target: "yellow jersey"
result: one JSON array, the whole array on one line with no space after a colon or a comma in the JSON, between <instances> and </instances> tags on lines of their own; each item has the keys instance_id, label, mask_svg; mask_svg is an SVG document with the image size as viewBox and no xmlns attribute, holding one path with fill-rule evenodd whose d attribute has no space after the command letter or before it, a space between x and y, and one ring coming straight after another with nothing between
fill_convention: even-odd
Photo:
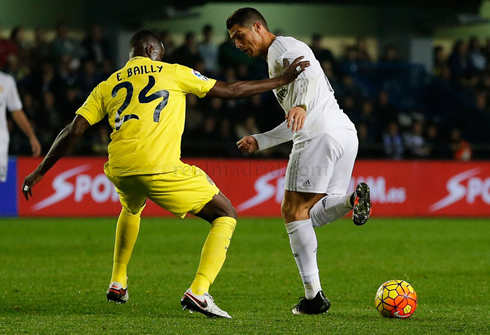
<instances>
[{"instance_id":1,"label":"yellow jersey","mask_svg":"<svg viewBox=\"0 0 490 335\"><path fill-rule=\"evenodd\" d=\"M123 176L164 173L176 170L183 164L180 160L181 148L181 138L184 130L185 114L185 95L190 93L202 98L215 85L216 80L207 78L191 68L180 65L154 61L146 57L134 57L127 62L125 66L96 87L76 114L81 115L92 125L102 120L106 114L113 130L111 134L111 141L108 147L109 162L108 167L111 174L117 176Z\"/></svg>"}]
</instances>

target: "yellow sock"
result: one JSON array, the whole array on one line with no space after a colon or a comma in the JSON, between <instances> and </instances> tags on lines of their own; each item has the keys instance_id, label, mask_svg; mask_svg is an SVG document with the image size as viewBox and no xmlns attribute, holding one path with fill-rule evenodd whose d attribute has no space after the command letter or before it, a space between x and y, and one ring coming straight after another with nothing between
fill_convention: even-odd
<instances>
[{"instance_id":1,"label":"yellow sock","mask_svg":"<svg viewBox=\"0 0 490 335\"><path fill-rule=\"evenodd\" d=\"M226 258L226 253L232 237L236 224L236 219L229 217L220 217L212 222L210 231L203 247L200 262L196 276L191 286L192 292L197 295L201 295L209 291L209 287L213 282L218 274Z\"/></svg>"},{"instance_id":2,"label":"yellow sock","mask_svg":"<svg viewBox=\"0 0 490 335\"><path fill-rule=\"evenodd\" d=\"M141 211L137 214L132 214L127 210L123 208L121 212L117 223L113 267L111 282L116 281L122 284L123 288L127 286L127 266L131 257L132 251L138 235L141 218Z\"/></svg>"}]
</instances>

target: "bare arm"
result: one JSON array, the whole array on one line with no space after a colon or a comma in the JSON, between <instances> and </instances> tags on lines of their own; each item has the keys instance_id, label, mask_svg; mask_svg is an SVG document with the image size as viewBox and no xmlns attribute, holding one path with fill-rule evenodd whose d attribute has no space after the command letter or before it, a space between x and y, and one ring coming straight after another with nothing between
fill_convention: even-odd
<instances>
[{"instance_id":1,"label":"bare arm","mask_svg":"<svg viewBox=\"0 0 490 335\"><path fill-rule=\"evenodd\" d=\"M41 153L41 146L23 110L17 110L10 113L14 121L19 127L24 134L29 138L32 151L34 157L38 157Z\"/></svg>"},{"instance_id":2,"label":"bare arm","mask_svg":"<svg viewBox=\"0 0 490 335\"><path fill-rule=\"evenodd\" d=\"M207 94L207 96L225 99L239 99L266 92L271 90L288 84L295 80L298 76L301 73L310 65L309 61L300 62L303 57L298 57L288 67L288 61L284 59L284 67L285 69L281 75L277 77L268 79L253 81L239 81L231 83L221 82L223 81L217 81L215 85Z\"/></svg>"},{"instance_id":3,"label":"bare arm","mask_svg":"<svg viewBox=\"0 0 490 335\"><path fill-rule=\"evenodd\" d=\"M72 122L62 130L53 143L47 155L35 171L25 178L22 187L22 191L27 201L30 195L32 198L32 187L41 181L45 173L61 158L67 153L82 136L83 134L90 125L88 121L84 117L77 115Z\"/></svg>"}]
</instances>

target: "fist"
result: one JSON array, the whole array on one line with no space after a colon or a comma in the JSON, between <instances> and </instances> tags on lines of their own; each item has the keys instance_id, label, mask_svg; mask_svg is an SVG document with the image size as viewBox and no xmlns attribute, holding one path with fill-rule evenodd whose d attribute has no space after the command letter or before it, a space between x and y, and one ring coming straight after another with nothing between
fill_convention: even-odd
<instances>
[{"instance_id":1,"label":"fist","mask_svg":"<svg viewBox=\"0 0 490 335\"><path fill-rule=\"evenodd\" d=\"M258 150L258 144L256 139L252 136L246 136L237 142L238 149L242 151L242 152L251 153Z\"/></svg>"}]
</instances>

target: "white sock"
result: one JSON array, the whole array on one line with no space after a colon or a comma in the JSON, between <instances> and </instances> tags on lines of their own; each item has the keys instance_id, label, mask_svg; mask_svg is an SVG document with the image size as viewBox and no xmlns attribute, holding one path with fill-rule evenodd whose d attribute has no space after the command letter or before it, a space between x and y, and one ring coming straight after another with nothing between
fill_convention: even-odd
<instances>
[{"instance_id":1,"label":"white sock","mask_svg":"<svg viewBox=\"0 0 490 335\"><path fill-rule=\"evenodd\" d=\"M309 214L312 221L313 226L317 228L334 221L348 213L352 210L352 205L350 201L351 194L333 195L327 195L316 203L310 210Z\"/></svg>"},{"instance_id":2,"label":"white sock","mask_svg":"<svg viewBox=\"0 0 490 335\"><path fill-rule=\"evenodd\" d=\"M318 247L316 235L310 219L292 222L286 224L286 228L289 235L291 248L301 276L305 290L305 298L312 300L321 289L321 288L316 256Z\"/></svg>"}]
</instances>

